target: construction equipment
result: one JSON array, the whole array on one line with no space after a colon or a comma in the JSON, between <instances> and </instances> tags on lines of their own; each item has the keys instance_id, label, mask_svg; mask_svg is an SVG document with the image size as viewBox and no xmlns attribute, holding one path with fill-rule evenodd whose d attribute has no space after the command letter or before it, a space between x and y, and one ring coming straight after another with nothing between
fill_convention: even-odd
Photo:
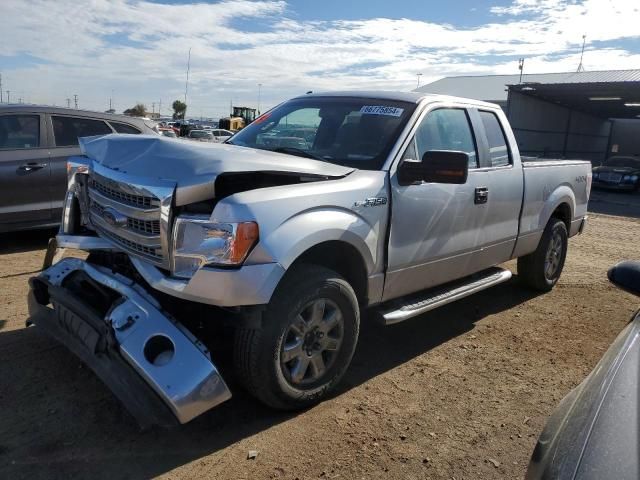
<instances>
[{"instance_id":1,"label":"construction equipment","mask_svg":"<svg viewBox=\"0 0 640 480\"><path fill-rule=\"evenodd\" d=\"M234 132L240 130L248 125L255 120L257 109L246 107L232 107L233 112L230 117L220 118L219 121L219 128L234 131Z\"/></svg>"}]
</instances>

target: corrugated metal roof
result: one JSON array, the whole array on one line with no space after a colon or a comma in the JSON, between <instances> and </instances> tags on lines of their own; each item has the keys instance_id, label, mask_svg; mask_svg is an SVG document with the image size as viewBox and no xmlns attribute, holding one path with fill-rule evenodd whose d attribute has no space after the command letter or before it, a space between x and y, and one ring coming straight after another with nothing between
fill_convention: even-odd
<instances>
[{"instance_id":1,"label":"corrugated metal roof","mask_svg":"<svg viewBox=\"0 0 640 480\"><path fill-rule=\"evenodd\" d=\"M507 102L507 85L519 84L519 74L512 75L498 75L446 77L418 88L417 92L459 96L493 102ZM640 69L634 70L624 70L535 74L523 74L522 83L541 83L556 84L636 82L640 82Z\"/></svg>"}]
</instances>

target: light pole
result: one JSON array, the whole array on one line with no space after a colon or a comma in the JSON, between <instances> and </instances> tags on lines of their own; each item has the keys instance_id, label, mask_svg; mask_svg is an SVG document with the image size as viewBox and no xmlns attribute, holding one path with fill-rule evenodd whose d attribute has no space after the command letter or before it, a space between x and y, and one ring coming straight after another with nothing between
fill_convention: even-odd
<instances>
[{"instance_id":1,"label":"light pole","mask_svg":"<svg viewBox=\"0 0 640 480\"><path fill-rule=\"evenodd\" d=\"M420 86L420 78L422 75L422 73L418 73L417 76L417 88L421 87Z\"/></svg>"},{"instance_id":2,"label":"light pole","mask_svg":"<svg viewBox=\"0 0 640 480\"><path fill-rule=\"evenodd\" d=\"M190 46L188 54L188 59L186 77L185 90L184 99L185 107L183 119L186 120L187 104L188 83L189 83L190 64L190 60L191 48Z\"/></svg>"},{"instance_id":3,"label":"light pole","mask_svg":"<svg viewBox=\"0 0 640 480\"><path fill-rule=\"evenodd\" d=\"M10 101L10 90L7 90L7 102L8 104L12 103Z\"/></svg>"},{"instance_id":4,"label":"light pole","mask_svg":"<svg viewBox=\"0 0 640 480\"><path fill-rule=\"evenodd\" d=\"M258 83L258 99L257 112L259 116L261 112L260 112L261 94L261 90L262 84L260 83Z\"/></svg>"}]
</instances>

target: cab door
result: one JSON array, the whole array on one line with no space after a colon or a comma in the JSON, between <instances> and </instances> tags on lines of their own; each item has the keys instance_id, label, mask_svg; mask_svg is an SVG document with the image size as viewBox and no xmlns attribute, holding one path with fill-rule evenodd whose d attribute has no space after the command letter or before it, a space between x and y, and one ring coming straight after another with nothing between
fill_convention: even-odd
<instances>
[{"instance_id":1,"label":"cab door","mask_svg":"<svg viewBox=\"0 0 640 480\"><path fill-rule=\"evenodd\" d=\"M468 275L483 268L475 255L486 244L487 205L477 200L488 183L488 172L479 169L477 143L467 109L463 107L435 106L425 113L418 122L398 167L390 173L392 213L388 251L388 266L383 301L437 285ZM402 161L419 161L428 150L452 150L466 152L469 156L469 170L467 182L461 185L430 183L424 182L404 185L398 175Z\"/></svg>"},{"instance_id":2,"label":"cab door","mask_svg":"<svg viewBox=\"0 0 640 480\"><path fill-rule=\"evenodd\" d=\"M513 151L517 146L514 138L509 142L507 136L509 132L505 127L507 120L503 113L498 110L471 109L470 114L473 125L478 134L480 154L480 167L487 177L484 194L488 213L484 227L485 245L478 256L478 261L487 267L499 264L510 259L517 239L521 209L523 198L524 181L518 153Z\"/></svg>"},{"instance_id":3,"label":"cab door","mask_svg":"<svg viewBox=\"0 0 640 480\"><path fill-rule=\"evenodd\" d=\"M15 112L0 114L0 229L10 230L14 227L29 226L29 224L45 224L51 221L52 216L49 192L51 174L44 119L44 113Z\"/></svg>"}]
</instances>

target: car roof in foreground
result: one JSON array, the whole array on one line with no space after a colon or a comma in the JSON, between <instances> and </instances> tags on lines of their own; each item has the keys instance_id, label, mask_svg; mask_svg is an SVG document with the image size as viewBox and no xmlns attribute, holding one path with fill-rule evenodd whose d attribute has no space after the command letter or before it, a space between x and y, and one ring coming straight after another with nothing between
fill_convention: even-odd
<instances>
[{"instance_id":1,"label":"car roof in foreground","mask_svg":"<svg viewBox=\"0 0 640 480\"><path fill-rule=\"evenodd\" d=\"M433 102L449 102L462 103L492 108L501 108L497 105L492 103L466 98L420 92L385 91L369 90L353 90L351 91L333 91L314 93L299 96L294 98L301 99L311 97L340 97L363 98L369 98L373 100L379 100L398 101L412 103L420 103L424 101Z\"/></svg>"},{"instance_id":2,"label":"car roof in foreground","mask_svg":"<svg viewBox=\"0 0 640 480\"><path fill-rule=\"evenodd\" d=\"M129 122L144 122L145 119L138 117L133 117L121 114L112 114L104 112L76 109L56 106L52 106L29 104L2 104L0 107L0 113L11 112L49 113L58 114L84 116L96 117L109 120Z\"/></svg>"}]
</instances>

